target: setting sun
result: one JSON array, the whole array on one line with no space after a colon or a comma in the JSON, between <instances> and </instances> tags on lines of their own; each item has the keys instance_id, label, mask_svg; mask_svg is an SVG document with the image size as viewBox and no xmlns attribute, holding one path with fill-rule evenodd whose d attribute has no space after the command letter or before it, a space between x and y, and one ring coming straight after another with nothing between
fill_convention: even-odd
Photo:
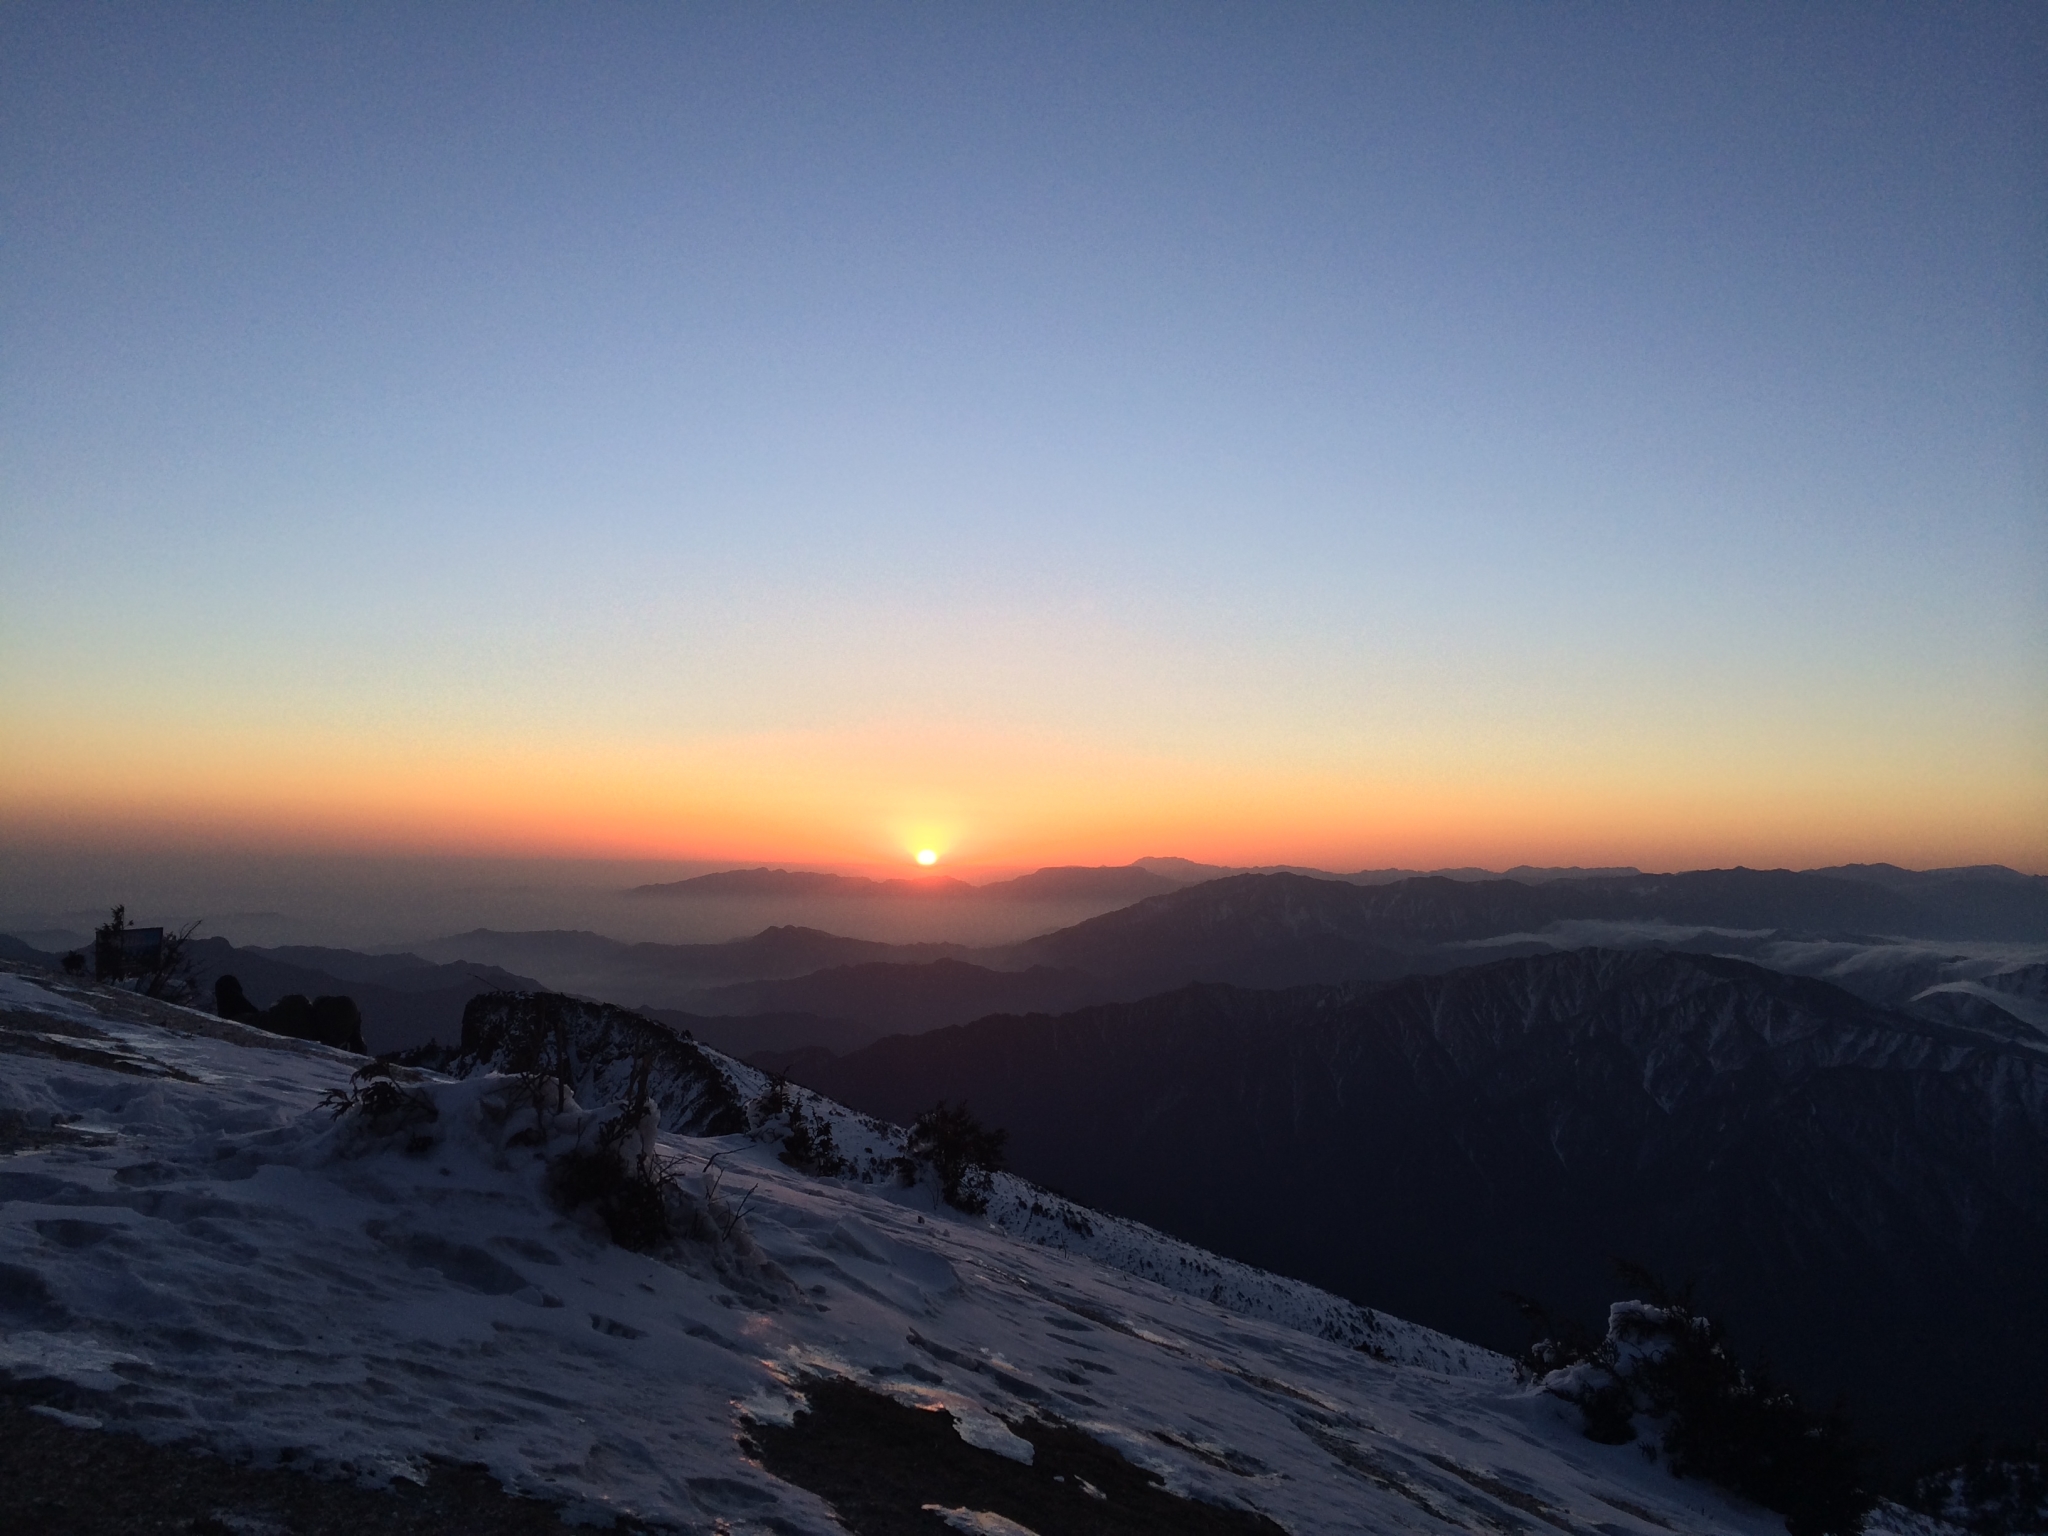
<instances>
[{"instance_id":1,"label":"setting sun","mask_svg":"<svg viewBox=\"0 0 2048 1536\"><path fill-rule=\"evenodd\" d=\"M936 851L929 849L919 850L915 857L918 864L929 867L935 864L938 858Z\"/></svg>"}]
</instances>

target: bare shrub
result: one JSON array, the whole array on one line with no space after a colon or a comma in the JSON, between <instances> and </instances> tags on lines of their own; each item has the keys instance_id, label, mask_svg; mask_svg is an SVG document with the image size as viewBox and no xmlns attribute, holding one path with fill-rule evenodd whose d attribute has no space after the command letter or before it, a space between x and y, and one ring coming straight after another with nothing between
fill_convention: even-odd
<instances>
[{"instance_id":1,"label":"bare shrub","mask_svg":"<svg viewBox=\"0 0 2048 1536\"><path fill-rule=\"evenodd\" d=\"M127 921L125 903L112 908L108 922L94 931L93 968L96 980L128 988L149 997L176 1003L188 1002L196 990L187 946L199 924L196 920L177 930L139 927Z\"/></svg>"},{"instance_id":2,"label":"bare shrub","mask_svg":"<svg viewBox=\"0 0 2048 1536\"><path fill-rule=\"evenodd\" d=\"M660 1115L648 1092L653 1062L644 1055L636 1060L622 1108L598 1127L593 1146L578 1145L552 1159L549 1166L550 1194L565 1211L589 1207L599 1216L615 1244L637 1252L656 1253L681 1235L674 1210L682 1193L673 1172L659 1156L655 1138ZM544 1069L546 1063L536 1059L536 1069Z\"/></svg>"},{"instance_id":3,"label":"bare shrub","mask_svg":"<svg viewBox=\"0 0 2048 1536\"><path fill-rule=\"evenodd\" d=\"M919 1164L929 1164L939 1178L942 1197L956 1208L975 1215L986 1211L993 1173L1001 1170L1008 1132L983 1125L965 1106L949 1106L944 1100L918 1118L911 1130L906 1156L899 1160L899 1170L906 1184L914 1182Z\"/></svg>"},{"instance_id":4,"label":"bare shrub","mask_svg":"<svg viewBox=\"0 0 2048 1536\"><path fill-rule=\"evenodd\" d=\"M1852 1438L1840 1406L1825 1413L1810 1412L1759 1363L1745 1364L1735 1355L1718 1323L1696 1310L1690 1288L1675 1293L1640 1266L1622 1264L1621 1277L1644 1298L1614 1304L1604 1338L1561 1324L1533 1303L1521 1302L1525 1313L1545 1331L1517 1362L1522 1375L1581 1408L1588 1437L1614 1444L1636 1440L1640 1419L1659 1427L1659 1446L1673 1475L1704 1478L1785 1515L1789 1536L1854 1536L1876 1499L1863 1487L1864 1452Z\"/></svg>"},{"instance_id":5,"label":"bare shrub","mask_svg":"<svg viewBox=\"0 0 2048 1536\"><path fill-rule=\"evenodd\" d=\"M362 1132L378 1140L408 1133L407 1152L421 1154L434 1144L434 1136L423 1129L439 1119L439 1110L428 1093L408 1089L395 1080L393 1069L385 1063L372 1062L352 1074L348 1090L328 1090L320 1103L331 1110L337 1120L353 1115Z\"/></svg>"},{"instance_id":6,"label":"bare shrub","mask_svg":"<svg viewBox=\"0 0 2048 1536\"><path fill-rule=\"evenodd\" d=\"M792 1088L780 1074L770 1074L768 1086L752 1105L759 1125L766 1128L779 1118L787 1123L781 1134L780 1161L800 1172L833 1178L847 1172L851 1164L839 1151L830 1121L814 1109L806 1115L802 1090Z\"/></svg>"}]
</instances>

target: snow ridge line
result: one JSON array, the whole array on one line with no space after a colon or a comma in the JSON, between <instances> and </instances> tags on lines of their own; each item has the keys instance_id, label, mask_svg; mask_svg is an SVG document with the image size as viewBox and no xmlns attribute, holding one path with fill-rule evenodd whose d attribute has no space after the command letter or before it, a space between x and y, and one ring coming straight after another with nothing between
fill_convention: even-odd
<instances>
[{"instance_id":1,"label":"snow ridge line","mask_svg":"<svg viewBox=\"0 0 2048 1536\"><path fill-rule=\"evenodd\" d=\"M1313 1285L1218 1255L1136 1221L1081 1205L1011 1172L995 1174L986 1218L952 1217L978 1221L1039 1247L1082 1258L1242 1316L1280 1325L1393 1364L1504 1384L1513 1381L1513 1362L1496 1352L1336 1296ZM867 1183L889 1176L894 1160L905 1152L909 1133L793 1083L784 1083L782 1092L801 1103L807 1116L830 1125L838 1147L848 1150L887 1141L880 1155L853 1154L851 1178ZM716 1064L749 1104L770 1091L770 1074L697 1042L697 1049Z\"/></svg>"}]
</instances>

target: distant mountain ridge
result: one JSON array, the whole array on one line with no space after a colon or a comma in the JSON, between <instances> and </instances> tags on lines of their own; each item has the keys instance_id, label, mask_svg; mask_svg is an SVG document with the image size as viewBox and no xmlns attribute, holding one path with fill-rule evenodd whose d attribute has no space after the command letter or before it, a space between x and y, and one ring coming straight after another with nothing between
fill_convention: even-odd
<instances>
[{"instance_id":1,"label":"distant mountain ridge","mask_svg":"<svg viewBox=\"0 0 2048 1536\"><path fill-rule=\"evenodd\" d=\"M1868 1000L2022 1042L2048 1037L2048 1000L2023 953L1992 965L1926 948L1960 940L2048 945L2048 880L1997 867L1915 872L1877 864L1824 872L1734 870L1476 880L1437 875L1382 882L1278 871L1178 884L1196 865L1158 859L1169 868L1047 869L1004 885L1063 901L1092 886L1098 899L1122 881L1166 888L1017 944L886 943L788 923L722 943L631 943L584 931L505 932L479 929L377 956L309 946L236 950L253 998L267 1006L270 993L344 991L360 996L374 1036L391 1049L452 1028L478 977L527 981L617 1004L704 1017L774 1016L756 1034L720 1025L720 1045L741 1055L817 1044L844 1050L886 1034L966 1022L987 1013L1062 1009L1134 999L1196 981L1267 987L1379 980L1459 968L1479 959L1604 944L1734 953L1789 972L1830 976Z\"/></svg>"},{"instance_id":2,"label":"distant mountain ridge","mask_svg":"<svg viewBox=\"0 0 2048 1536\"><path fill-rule=\"evenodd\" d=\"M1185 884L1243 874L1297 874L1358 884L1386 884L1415 878L1436 877L1465 881L1517 880L1527 883L1545 883L1552 880L1642 874L1635 866L1603 866L1599 867L1518 865L1501 872L1468 865L1424 870L1390 867L1345 873L1304 866L1227 866L1203 864L1177 857L1154 857L1139 858L1133 866L1168 875Z\"/></svg>"},{"instance_id":3,"label":"distant mountain ridge","mask_svg":"<svg viewBox=\"0 0 2048 1536\"><path fill-rule=\"evenodd\" d=\"M354 999L362 1015L365 1042L372 1053L408 1049L435 1037L450 1043L458 1037L463 1010L471 998L487 992L535 987L537 983L520 973L468 960L439 964L410 953L375 955L311 946L271 948L238 947L221 938L194 939L188 950L199 992L199 1006L211 1009L215 979L233 974L256 1007L269 1007L286 995L346 995Z\"/></svg>"},{"instance_id":4,"label":"distant mountain ridge","mask_svg":"<svg viewBox=\"0 0 2048 1536\"><path fill-rule=\"evenodd\" d=\"M1640 877L1647 873L1634 866L1515 866L1501 871L1472 866L1419 869L1389 867L1346 872L1292 865L1234 866L1206 864L1177 857L1149 856L1121 866L1050 866L1021 876L976 884L939 873L883 879L767 866L716 872L680 880L631 887L632 893L652 895L807 896L871 896L976 895L1034 899L1104 894L1139 899L1178 887L1244 874L1292 874L1356 884L1381 885L1421 878L1440 878L1466 882L1516 881L1527 884ZM1918 871L1884 863L1821 867L1795 872L1871 884L1905 893L1976 881L2012 886L2042 880L2002 865L1959 866Z\"/></svg>"},{"instance_id":5,"label":"distant mountain ridge","mask_svg":"<svg viewBox=\"0 0 2048 1536\"><path fill-rule=\"evenodd\" d=\"M1794 972L1832 967L1860 995L1896 1007L1933 988L1953 993L1912 1005L1924 1016L2025 1035L2039 1010L2022 983L1901 951L1901 963L1860 969L1813 954L1833 941L1868 950L1893 934L2048 943L2048 882L2022 875L1957 871L1923 880L1736 869L1543 880L1459 880L1439 875L1375 884L1290 873L1244 874L1179 886L1017 944L980 947L952 944L895 945L787 925L723 944L628 944L587 933L472 933L414 946L436 960L466 957L540 976L551 986L628 1005L710 1016L777 1014L759 1049L794 1050L800 1015L823 1020L811 1042L839 1050L864 1031L903 1032L966 1022L987 1012L1049 1010L1134 999L1198 980L1261 987L1376 980L1454 969L1491 956L1547 952L1596 942L1738 952ZM750 1055L745 1038L721 1028L725 1047Z\"/></svg>"},{"instance_id":6,"label":"distant mountain ridge","mask_svg":"<svg viewBox=\"0 0 2048 1536\"><path fill-rule=\"evenodd\" d=\"M1849 865L1809 871L1729 869L1657 874L1623 867L1598 869L1517 867L1502 874L1467 868L1424 873L1392 869L1339 873L1298 867L1235 869L1155 856L1123 866L1061 866L978 886L943 874L879 880L824 872L765 868L727 871L633 888L634 895L785 898L1143 901L1228 880L1252 877L1309 879L1331 884L1380 889L1414 887L1419 882L1540 890L1547 899L1525 904L1530 924L1569 918L1641 918L1722 925L2027 941L2048 940L2048 879L1993 865L1914 871L1887 864Z\"/></svg>"},{"instance_id":7,"label":"distant mountain ridge","mask_svg":"<svg viewBox=\"0 0 2048 1536\"><path fill-rule=\"evenodd\" d=\"M1254 991L1210 984L1058 1016L998 1017L788 1065L804 1084L867 1113L900 1119L943 1096L1008 1129L1016 1168L1076 1197L1482 1343L1514 1348L1519 1326L1499 1292L1521 1290L1590 1320L1599 1316L1614 1254L1701 1284L1703 1298L1812 1397L1848 1390L1860 1421L1906 1451L1954 1448L1973 1431L2010 1436L2048 1429L2048 1291L2048 1055L1875 1008L1829 985L1714 956L1590 950L1521 958L1383 984Z\"/></svg>"},{"instance_id":8,"label":"distant mountain ridge","mask_svg":"<svg viewBox=\"0 0 2048 1536\"><path fill-rule=\"evenodd\" d=\"M2048 941L2048 882L2013 886L2017 897L1974 934L1956 911L1873 884L1797 872L1736 869L1530 883L1504 880L1469 882L1427 876L1374 887L1288 874L1234 876L1183 888L1012 947L1016 959L1076 969L1147 990L1197 979L1261 986L1369 979L1463 963L1454 953L1427 954L1443 946L1537 934L1549 925L1580 919L1816 934L1906 934ZM1958 880L1950 889L1975 895L1977 883Z\"/></svg>"},{"instance_id":9,"label":"distant mountain ridge","mask_svg":"<svg viewBox=\"0 0 2048 1536\"><path fill-rule=\"evenodd\" d=\"M1185 882L1133 865L1129 866L1060 866L1043 868L1026 875L977 885L941 874L883 879L767 867L711 873L682 880L636 886L629 893L643 896L909 898L971 897L980 899L1048 901L1088 898L1135 900L1176 888Z\"/></svg>"},{"instance_id":10,"label":"distant mountain ridge","mask_svg":"<svg viewBox=\"0 0 2048 1536\"><path fill-rule=\"evenodd\" d=\"M1048 866L1023 875L977 884L937 873L879 879L837 873L763 866L714 872L688 878L631 887L628 894L650 896L776 898L907 898L961 896L1016 900L1057 900L1103 897L1137 900L1187 885L1235 875L1284 873L1363 884L1383 884L1426 876L1465 880L1517 880L1536 884L1558 879L1639 875L1634 866L1592 868L1519 866L1501 873L1472 867L1425 871L1392 868L1343 873L1302 866L1224 867L1169 857L1147 857L1122 866Z\"/></svg>"},{"instance_id":11,"label":"distant mountain ridge","mask_svg":"<svg viewBox=\"0 0 2048 1536\"><path fill-rule=\"evenodd\" d=\"M1966 881L1986 881L2008 885L2021 885L2041 881L2043 877L2029 875L1998 864L1961 866L1915 870L1881 862L1818 868L1808 872L1836 878L1858 880L1904 891L1951 885Z\"/></svg>"},{"instance_id":12,"label":"distant mountain ridge","mask_svg":"<svg viewBox=\"0 0 2048 1536\"><path fill-rule=\"evenodd\" d=\"M670 944L625 942L582 930L508 932L481 929L411 946L418 953L451 961L466 958L539 967L556 989L600 994L603 989L632 991L642 1000L676 999L720 984L797 978L823 969L883 961L915 963L974 957L981 953L962 945L942 943L897 944L846 937L795 925L779 925L744 938L718 943Z\"/></svg>"},{"instance_id":13,"label":"distant mountain ridge","mask_svg":"<svg viewBox=\"0 0 2048 1536\"><path fill-rule=\"evenodd\" d=\"M630 889L631 894L647 896L682 896L691 895L757 897L867 896L915 897L971 894L978 889L964 881L941 875L881 880L833 873L761 867L710 873L673 882L640 885Z\"/></svg>"}]
</instances>

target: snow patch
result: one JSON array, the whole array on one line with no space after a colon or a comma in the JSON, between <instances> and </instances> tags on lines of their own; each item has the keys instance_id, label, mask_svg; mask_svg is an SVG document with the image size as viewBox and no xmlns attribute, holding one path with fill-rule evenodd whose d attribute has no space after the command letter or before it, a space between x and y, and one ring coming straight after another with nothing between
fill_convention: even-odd
<instances>
[{"instance_id":1,"label":"snow patch","mask_svg":"<svg viewBox=\"0 0 2048 1536\"><path fill-rule=\"evenodd\" d=\"M1038 1536L1038 1532L998 1514L961 1508L946 1508L934 1503L921 1505L923 1511L934 1514L951 1529L986 1536Z\"/></svg>"},{"instance_id":2,"label":"snow patch","mask_svg":"<svg viewBox=\"0 0 2048 1536\"><path fill-rule=\"evenodd\" d=\"M124 1385L126 1379L115 1370L122 1365L144 1369L149 1362L129 1352L106 1347L90 1339L31 1331L0 1337L0 1370L18 1378L59 1380L96 1392L112 1392Z\"/></svg>"},{"instance_id":3,"label":"snow patch","mask_svg":"<svg viewBox=\"0 0 2048 1536\"><path fill-rule=\"evenodd\" d=\"M958 1435L967 1444L1025 1465L1033 1464L1036 1448L1028 1441L1018 1436L1001 1420L965 1402L953 1404L950 1409Z\"/></svg>"}]
</instances>

